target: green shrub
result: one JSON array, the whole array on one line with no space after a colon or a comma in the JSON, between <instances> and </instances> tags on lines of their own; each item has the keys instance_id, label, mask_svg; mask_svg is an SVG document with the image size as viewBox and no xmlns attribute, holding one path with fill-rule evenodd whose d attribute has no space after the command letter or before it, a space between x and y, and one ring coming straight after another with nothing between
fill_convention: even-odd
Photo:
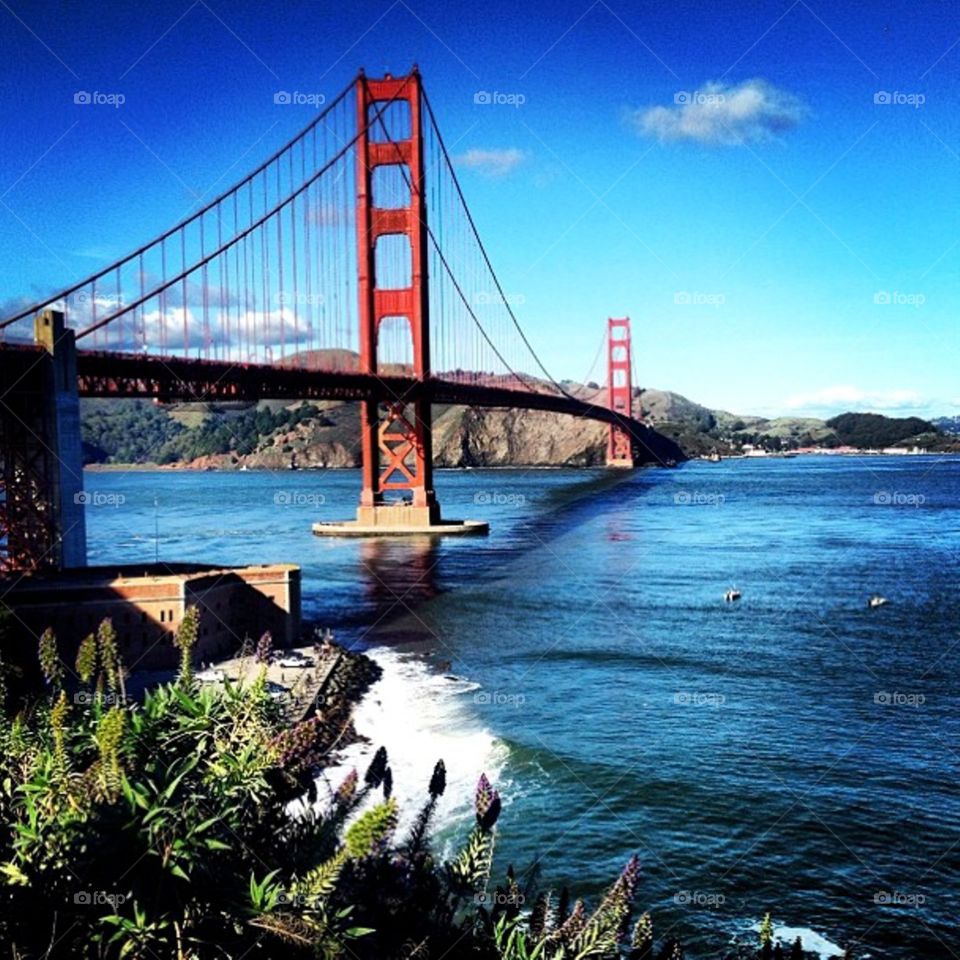
<instances>
[{"instance_id":1,"label":"green shrub","mask_svg":"<svg viewBox=\"0 0 960 960\"><path fill-rule=\"evenodd\" d=\"M465 843L450 862L439 862L429 844L431 818L446 787L445 767L438 761L423 805L407 834L400 836L388 754L378 749L362 779L353 771L322 805L317 802L317 773L332 764L350 724L349 705L340 702L290 727L267 690L265 665L251 684L200 687L189 666L198 619L191 613L176 639L183 656L180 677L146 694L141 704L127 700L115 634L108 620L81 645L75 674L59 662L54 635L45 632L39 649L47 689L0 730L0 953L21 960L72 958L246 958L347 957L356 960L491 958L506 960L615 960L625 949L637 960L653 957L653 931L648 914L628 929L639 866L633 857L596 910L520 886L511 869L496 889L490 883L500 796L484 775L476 786L474 822ZM682 956L671 941L659 956ZM68 692L65 674L77 679Z\"/></svg>"}]
</instances>

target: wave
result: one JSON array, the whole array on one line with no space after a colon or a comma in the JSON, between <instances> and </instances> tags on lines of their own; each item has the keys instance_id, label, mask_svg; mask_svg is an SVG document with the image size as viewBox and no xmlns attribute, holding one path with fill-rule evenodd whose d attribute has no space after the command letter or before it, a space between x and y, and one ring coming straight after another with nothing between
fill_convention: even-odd
<instances>
[{"instance_id":1,"label":"wave","mask_svg":"<svg viewBox=\"0 0 960 960\"><path fill-rule=\"evenodd\" d=\"M837 945L822 935L807 927L793 927L774 923L774 938L785 948L789 948L799 936L805 953L813 953L823 960L844 956L845 951ZM758 932L761 928L760 922L756 922L751 926L751 930Z\"/></svg>"},{"instance_id":2,"label":"wave","mask_svg":"<svg viewBox=\"0 0 960 960\"><path fill-rule=\"evenodd\" d=\"M353 744L341 752L341 764L324 772L326 781L333 789L354 767L361 775L377 747L386 747L400 810L399 836L411 825L427 798L427 788L436 760L444 759L448 786L435 811L434 830L442 845L452 840L455 827L461 833L472 817L473 794L478 777L484 772L506 798L512 791L504 773L509 754L509 747L480 722L467 695L481 686L463 677L438 674L417 655L378 647L367 653L383 670L382 677L371 688L354 710L355 729L367 742Z\"/></svg>"}]
</instances>

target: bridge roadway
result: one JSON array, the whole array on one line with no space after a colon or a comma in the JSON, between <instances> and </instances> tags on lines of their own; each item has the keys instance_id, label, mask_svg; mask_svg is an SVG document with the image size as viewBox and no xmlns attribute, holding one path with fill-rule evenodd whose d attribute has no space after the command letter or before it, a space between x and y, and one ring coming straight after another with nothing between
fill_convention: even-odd
<instances>
[{"instance_id":1,"label":"bridge roadway","mask_svg":"<svg viewBox=\"0 0 960 960\"><path fill-rule=\"evenodd\" d=\"M642 459L652 462L683 458L674 444L638 420L625 418L603 406L563 395L512 388L494 384L451 381L436 376L423 381L407 376L366 374L353 371L311 370L288 364L243 364L235 362L104 351L77 350L78 395L90 397L156 398L162 402L230 401L253 401L267 399L360 401L376 399L388 403L391 397L404 403L425 396L434 404L454 404L477 407L543 410L615 425L628 429L645 454ZM2 344L0 351L36 352L43 349L32 345Z\"/></svg>"}]
</instances>

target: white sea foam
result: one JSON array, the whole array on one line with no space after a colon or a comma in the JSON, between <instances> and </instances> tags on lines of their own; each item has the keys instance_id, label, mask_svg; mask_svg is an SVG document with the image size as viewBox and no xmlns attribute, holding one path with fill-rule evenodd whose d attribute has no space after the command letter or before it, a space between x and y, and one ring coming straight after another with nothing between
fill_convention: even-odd
<instances>
[{"instance_id":1,"label":"white sea foam","mask_svg":"<svg viewBox=\"0 0 960 960\"><path fill-rule=\"evenodd\" d=\"M509 748L484 726L473 708L471 693L481 685L462 677L445 676L432 670L420 657L381 647L368 653L384 672L354 710L355 729L370 742L351 745L342 752L342 764L325 772L328 783L334 788L353 767L362 775L375 749L385 746L393 775L394 791L401 809L400 834L410 825L427 798L427 787L436 761L443 758L447 774L447 789L436 807L435 830L467 824L472 816L472 800L477 778L484 772L503 794L509 792L502 776Z\"/></svg>"},{"instance_id":2,"label":"white sea foam","mask_svg":"<svg viewBox=\"0 0 960 960\"><path fill-rule=\"evenodd\" d=\"M822 960L844 956L844 950L820 934L809 928L781 925L774 923L774 938L785 947L791 946L798 936L800 937L804 951L815 954ZM759 932L761 926L760 922L755 922L751 928L754 931Z\"/></svg>"}]
</instances>

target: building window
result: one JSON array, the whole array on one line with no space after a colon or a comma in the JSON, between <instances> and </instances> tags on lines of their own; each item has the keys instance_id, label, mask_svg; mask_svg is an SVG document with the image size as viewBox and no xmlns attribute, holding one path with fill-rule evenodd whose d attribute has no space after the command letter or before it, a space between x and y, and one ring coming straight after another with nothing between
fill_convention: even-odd
<instances>
[{"instance_id":1,"label":"building window","mask_svg":"<svg viewBox=\"0 0 960 960\"><path fill-rule=\"evenodd\" d=\"M161 623L165 622L165 611L161 610L160 617L160 619Z\"/></svg>"}]
</instances>

